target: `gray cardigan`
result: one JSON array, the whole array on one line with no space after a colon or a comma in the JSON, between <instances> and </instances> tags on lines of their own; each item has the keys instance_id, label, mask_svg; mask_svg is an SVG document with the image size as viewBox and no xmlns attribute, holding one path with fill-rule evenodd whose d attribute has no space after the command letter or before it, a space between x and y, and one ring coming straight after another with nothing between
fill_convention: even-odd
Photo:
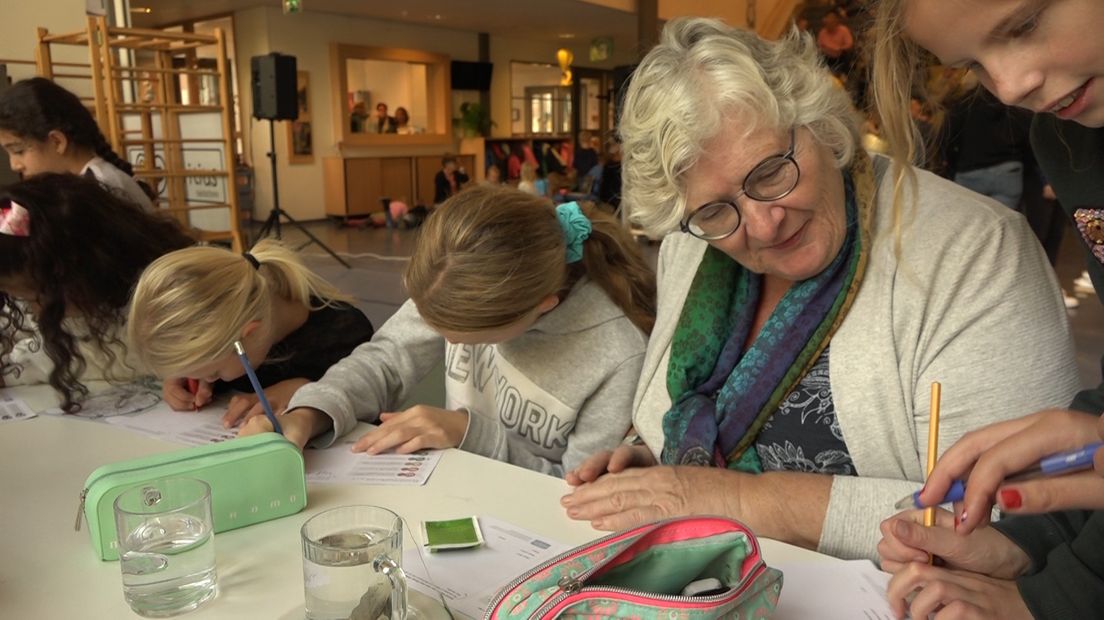
<instances>
[{"instance_id":1,"label":"gray cardigan","mask_svg":"<svg viewBox=\"0 0 1104 620\"><path fill-rule=\"evenodd\" d=\"M327 445L353 428L359 420L377 422L379 412L393 411L405 401L411 389L445 357L447 409L469 411L469 425L459 448L559 477L593 453L618 446L630 426L631 403L646 345L646 337L596 283L584 278L556 308L541 317L531 328L515 339L495 345L451 345L424 323L410 300L371 338L326 372L320 381L306 385L294 394L288 409L305 406L321 410L332 418L335 432L316 439L315 445Z\"/></svg>"},{"instance_id":2,"label":"gray cardigan","mask_svg":"<svg viewBox=\"0 0 1104 620\"><path fill-rule=\"evenodd\" d=\"M1023 217L1001 205L929 173L917 170L920 201L903 218L901 259L895 255L891 212L892 178L887 174L879 183L871 254L861 288L847 317L830 342L830 382L839 423L858 476L835 476L818 551L846 558L875 558L879 522L894 513L893 502L918 488L924 476L931 382L942 383L939 448L943 452L968 430L1054 406L1065 406L1078 387L1070 328L1054 274ZM663 445L662 418L671 403L665 387L672 335L706 244L685 234L668 235L660 251L658 317L651 337L634 405L634 426L658 456Z\"/></svg>"}]
</instances>

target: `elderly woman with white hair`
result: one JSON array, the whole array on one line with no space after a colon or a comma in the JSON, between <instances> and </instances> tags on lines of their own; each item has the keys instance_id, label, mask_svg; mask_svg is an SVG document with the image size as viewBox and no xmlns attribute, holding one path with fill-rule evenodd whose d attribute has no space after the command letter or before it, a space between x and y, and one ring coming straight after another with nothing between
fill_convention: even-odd
<instances>
[{"instance_id":1,"label":"elderly woman with white hair","mask_svg":"<svg viewBox=\"0 0 1104 620\"><path fill-rule=\"evenodd\" d=\"M660 252L658 314L634 402L634 427L644 444L595 455L567 477L577 488L561 500L570 516L609 531L664 517L687 514L723 514L745 521L757 534L843 557L875 557L879 522L894 513L894 501L918 488L925 471L931 383L943 384L939 447L946 448L969 429L1066 403L1078 387L1068 323L1054 275L1021 215L919 169L916 189L896 206L887 161L858 149L857 119L845 92L835 87L810 38L795 31L776 43L704 18L673 20L632 76L622 117L624 200L648 233L666 236Z\"/></svg>"}]
</instances>

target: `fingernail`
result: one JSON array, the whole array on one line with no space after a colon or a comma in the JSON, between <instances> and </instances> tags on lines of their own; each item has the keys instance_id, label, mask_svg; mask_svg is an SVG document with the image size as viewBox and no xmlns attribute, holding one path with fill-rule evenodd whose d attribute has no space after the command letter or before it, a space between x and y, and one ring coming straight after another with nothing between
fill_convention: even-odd
<instances>
[{"instance_id":1,"label":"fingernail","mask_svg":"<svg viewBox=\"0 0 1104 620\"><path fill-rule=\"evenodd\" d=\"M908 535L908 529L907 525L904 521L898 520L893 524L893 530L896 536L903 538Z\"/></svg>"},{"instance_id":2,"label":"fingernail","mask_svg":"<svg viewBox=\"0 0 1104 620\"><path fill-rule=\"evenodd\" d=\"M561 498L561 504L565 506L569 506L572 504L573 500L571 495L566 495Z\"/></svg>"},{"instance_id":3,"label":"fingernail","mask_svg":"<svg viewBox=\"0 0 1104 620\"><path fill-rule=\"evenodd\" d=\"M570 508L567 512L568 516L572 518L576 518L579 514L579 510L576 508Z\"/></svg>"},{"instance_id":4,"label":"fingernail","mask_svg":"<svg viewBox=\"0 0 1104 620\"><path fill-rule=\"evenodd\" d=\"M1022 504L1022 498L1020 492L1015 489L1007 488L1001 490L999 493L1002 507L1009 509L1014 509L1019 508Z\"/></svg>"},{"instance_id":5,"label":"fingernail","mask_svg":"<svg viewBox=\"0 0 1104 620\"><path fill-rule=\"evenodd\" d=\"M956 515L955 520L955 526L954 528L956 532L959 532L966 521L967 517L967 511L964 509L961 513Z\"/></svg>"}]
</instances>

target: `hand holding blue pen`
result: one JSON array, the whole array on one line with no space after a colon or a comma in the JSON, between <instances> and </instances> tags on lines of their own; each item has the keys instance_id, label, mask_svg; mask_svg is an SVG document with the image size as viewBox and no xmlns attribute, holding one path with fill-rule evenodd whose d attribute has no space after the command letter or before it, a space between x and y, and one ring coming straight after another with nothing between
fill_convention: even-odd
<instances>
[{"instance_id":1,"label":"hand holding blue pen","mask_svg":"<svg viewBox=\"0 0 1104 620\"><path fill-rule=\"evenodd\" d=\"M1011 482L1027 480L1043 477L1058 476L1077 472L1092 468L1094 456L1097 450L1104 446L1104 442L1094 442L1083 447L1054 454L1042 459L1037 465L1007 478L1004 482ZM960 501L964 498L966 485L963 480L955 480L945 495L940 504L950 503ZM920 491L904 497L895 504L896 509L903 509L911 507L924 508L919 499Z\"/></svg>"},{"instance_id":2,"label":"hand holding blue pen","mask_svg":"<svg viewBox=\"0 0 1104 620\"><path fill-rule=\"evenodd\" d=\"M272 425L274 431L279 434L283 434L281 427L279 424L257 376L246 355L241 341L235 341L233 345L252 386L257 395L266 417Z\"/></svg>"}]
</instances>

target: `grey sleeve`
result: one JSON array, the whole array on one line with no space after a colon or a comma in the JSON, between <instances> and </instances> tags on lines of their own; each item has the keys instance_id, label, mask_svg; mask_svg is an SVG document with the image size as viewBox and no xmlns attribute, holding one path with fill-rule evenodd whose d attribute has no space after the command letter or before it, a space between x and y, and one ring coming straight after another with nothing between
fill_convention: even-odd
<instances>
[{"instance_id":1,"label":"grey sleeve","mask_svg":"<svg viewBox=\"0 0 1104 620\"><path fill-rule=\"evenodd\" d=\"M460 448L471 452L558 477L573 469L593 453L615 447L622 441L631 423L632 400L643 360L643 352L625 360L613 371L595 392L588 397L577 414L574 426L569 434L561 463L534 454L522 445L513 445L506 430L495 417L469 413L469 426Z\"/></svg>"},{"instance_id":2,"label":"grey sleeve","mask_svg":"<svg viewBox=\"0 0 1104 620\"><path fill-rule=\"evenodd\" d=\"M942 384L938 452L943 453L968 431L1051 407L1064 407L1078 387L1078 377L1068 319L1053 272L1024 219L1010 216L983 230L968 243L957 243L941 256L927 256L937 270L922 293L914 292L907 306L893 293L903 312L921 314L906 320L919 323L914 342L897 340L898 350L915 349L913 363L884 371L899 373L907 410L902 412L882 410L874 398L864 416L908 416L917 456L884 454L886 460L919 458L922 471L926 471L931 382ZM875 557L879 522L893 513L893 502L918 489L920 484L865 477L872 474L859 471L859 477L838 477L834 480L818 550L842 557ZM909 253L917 265L924 247L906 248L896 287L918 279L907 271ZM887 438L857 432L846 438L847 442L877 442L892 450Z\"/></svg>"},{"instance_id":3,"label":"grey sleeve","mask_svg":"<svg viewBox=\"0 0 1104 620\"><path fill-rule=\"evenodd\" d=\"M412 301L408 301L375 333L372 340L357 347L350 355L331 367L319 381L305 385L294 394L287 408L310 407L322 411L333 420L333 431L316 437L310 444L314 447L326 447L351 430L359 420L377 422L379 414L397 406L405 400L410 390L429 372L444 355L446 341L423 322Z\"/></svg>"}]
</instances>

